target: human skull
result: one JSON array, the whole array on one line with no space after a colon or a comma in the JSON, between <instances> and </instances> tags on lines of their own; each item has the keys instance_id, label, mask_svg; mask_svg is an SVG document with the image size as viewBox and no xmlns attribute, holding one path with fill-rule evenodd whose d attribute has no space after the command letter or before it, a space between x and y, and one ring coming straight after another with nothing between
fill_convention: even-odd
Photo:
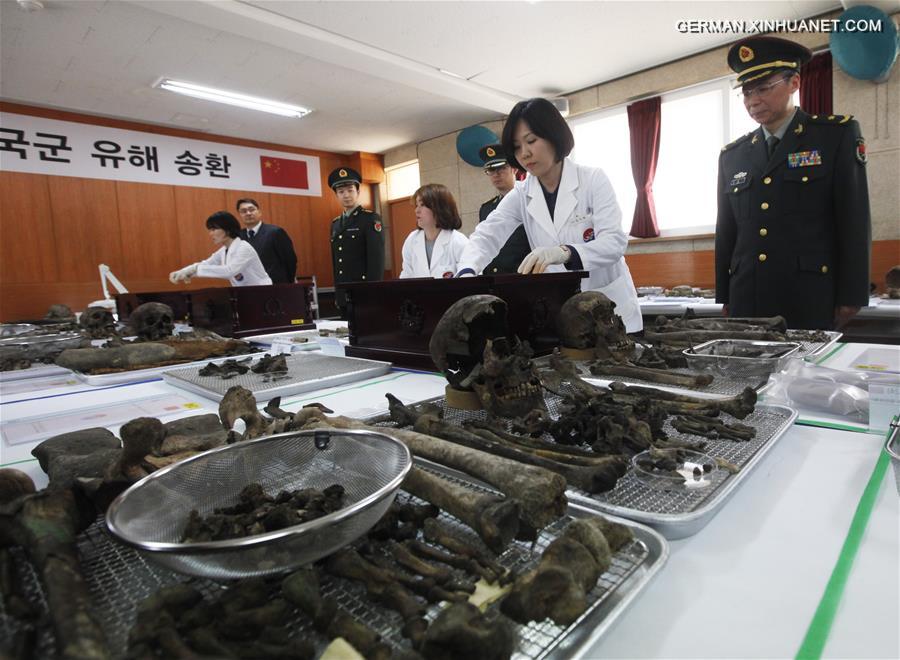
<instances>
[{"instance_id":1,"label":"human skull","mask_svg":"<svg viewBox=\"0 0 900 660\"><path fill-rule=\"evenodd\" d=\"M594 349L596 357L600 359L627 359L634 350L634 342L627 336L623 321L614 311L616 304L599 291L584 291L573 296L564 303L557 318L557 330L563 346L574 349Z\"/></svg>"},{"instance_id":2,"label":"human skull","mask_svg":"<svg viewBox=\"0 0 900 660\"><path fill-rule=\"evenodd\" d=\"M520 419L524 418L535 410L546 411L541 382L531 358L533 353L527 342L521 342L516 338L499 337L493 340L487 340L484 350L482 364L476 366L467 379L478 396L483 408L492 414L500 416Z\"/></svg>"},{"instance_id":3,"label":"human skull","mask_svg":"<svg viewBox=\"0 0 900 660\"><path fill-rule=\"evenodd\" d=\"M457 389L463 389L462 382L482 360L487 340L507 336L506 303L496 296L481 294L464 297L451 305L437 323L429 343L429 351L436 367L444 373L449 383Z\"/></svg>"},{"instance_id":4,"label":"human skull","mask_svg":"<svg viewBox=\"0 0 900 660\"><path fill-rule=\"evenodd\" d=\"M893 266L888 272L885 279L886 289L888 297L893 299L900 298L900 266Z\"/></svg>"},{"instance_id":5,"label":"human skull","mask_svg":"<svg viewBox=\"0 0 900 660\"><path fill-rule=\"evenodd\" d=\"M45 320L57 322L71 322L75 320L75 316L70 307L63 304L53 304L48 309Z\"/></svg>"},{"instance_id":6,"label":"human skull","mask_svg":"<svg viewBox=\"0 0 900 660\"><path fill-rule=\"evenodd\" d=\"M170 337L174 330L174 313L170 306L156 302L149 302L138 306L130 316L129 321L132 332L139 338L146 341L154 341Z\"/></svg>"},{"instance_id":7,"label":"human skull","mask_svg":"<svg viewBox=\"0 0 900 660\"><path fill-rule=\"evenodd\" d=\"M92 338L97 339L107 338L115 334L116 323L111 312L107 308L96 306L92 306L87 308L83 311L79 320L80 327Z\"/></svg>"}]
</instances>

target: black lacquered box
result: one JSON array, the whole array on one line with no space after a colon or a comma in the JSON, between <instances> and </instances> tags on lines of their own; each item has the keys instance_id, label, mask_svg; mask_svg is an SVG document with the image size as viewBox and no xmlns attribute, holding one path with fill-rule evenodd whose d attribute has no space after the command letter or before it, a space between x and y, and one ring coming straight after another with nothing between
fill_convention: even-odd
<instances>
[{"instance_id":1,"label":"black lacquered box","mask_svg":"<svg viewBox=\"0 0 900 660\"><path fill-rule=\"evenodd\" d=\"M313 315L313 279L300 277L295 284L285 284L205 289L191 292L191 322L194 327L208 329L223 336L239 338L259 334L308 329L316 327Z\"/></svg>"},{"instance_id":2,"label":"black lacquered box","mask_svg":"<svg viewBox=\"0 0 900 660\"><path fill-rule=\"evenodd\" d=\"M156 302L167 305L172 308L175 322L191 323L191 296L201 290L192 290L188 291L171 291L116 294L115 299L118 317L118 321L125 321L137 307L145 303Z\"/></svg>"},{"instance_id":3,"label":"black lacquered box","mask_svg":"<svg viewBox=\"0 0 900 660\"><path fill-rule=\"evenodd\" d=\"M346 354L350 356L390 361L399 366L430 370L435 368L428 351L428 344L437 323L450 306L463 297L479 294L496 295L507 303L507 317L511 333L529 342L537 355L547 354L559 344L555 322L560 308L567 299L580 291L581 278L588 276L584 271L535 275L510 274L448 279L408 279L377 282L360 282L341 285L347 294L347 308L350 336Z\"/></svg>"}]
</instances>

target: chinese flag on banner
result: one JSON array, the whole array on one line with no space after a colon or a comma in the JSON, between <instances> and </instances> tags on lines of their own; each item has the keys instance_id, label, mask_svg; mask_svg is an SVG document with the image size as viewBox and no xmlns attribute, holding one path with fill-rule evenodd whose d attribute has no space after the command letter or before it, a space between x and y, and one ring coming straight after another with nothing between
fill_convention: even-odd
<instances>
[{"instance_id":1,"label":"chinese flag on banner","mask_svg":"<svg viewBox=\"0 0 900 660\"><path fill-rule=\"evenodd\" d=\"M308 178L307 163L304 161L287 159L268 156L260 156L261 177L262 185L268 186L301 189L308 189Z\"/></svg>"}]
</instances>

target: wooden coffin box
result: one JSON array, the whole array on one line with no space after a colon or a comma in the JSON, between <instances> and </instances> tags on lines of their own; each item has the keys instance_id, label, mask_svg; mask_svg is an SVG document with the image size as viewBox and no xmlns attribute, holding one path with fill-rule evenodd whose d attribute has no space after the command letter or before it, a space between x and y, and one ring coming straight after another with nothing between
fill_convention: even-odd
<instances>
[{"instance_id":1,"label":"wooden coffin box","mask_svg":"<svg viewBox=\"0 0 900 660\"><path fill-rule=\"evenodd\" d=\"M526 276L510 274L451 279L409 279L367 283L363 282L341 285L347 291L350 346L345 350L348 356L390 361L399 366L429 370L435 369L428 350L428 344L435 327L447 309L460 298L477 294L492 294L507 302L507 317L511 333L529 342L537 355L547 354L559 344L555 324L560 307L570 297L579 292L581 280L588 273L578 271Z\"/></svg>"},{"instance_id":2,"label":"wooden coffin box","mask_svg":"<svg viewBox=\"0 0 900 660\"><path fill-rule=\"evenodd\" d=\"M175 322L191 323L191 296L199 291L191 290L189 291L171 291L116 294L115 299L118 317L119 321L125 321L138 306L151 302L158 302L170 306L173 310Z\"/></svg>"},{"instance_id":3,"label":"wooden coffin box","mask_svg":"<svg viewBox=\"0 0 900 660\"><path fill-rule=\"evenodd\" d=\"M207 289L191 292L191 310L192 325L210 330L226 337L243 337L260 334L310 329L316 327L313 315L313 280L301 278L295 284L283 284Z\"/></svg>"}]
</instances>

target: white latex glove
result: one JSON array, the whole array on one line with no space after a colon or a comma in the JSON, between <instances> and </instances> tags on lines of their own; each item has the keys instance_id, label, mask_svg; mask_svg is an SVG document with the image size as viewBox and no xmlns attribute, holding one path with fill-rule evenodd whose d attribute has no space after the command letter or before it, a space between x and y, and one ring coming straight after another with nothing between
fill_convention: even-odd
<instances>
[{"instance_id":1,"label":"white latex glove","mask_svg":"<svg viewBox=\"0 0 900 660\"><path fill-rule=\"evenodd\" d=\"M174 284L182 281L186 283L190 282L192 276L196 274L198 266L196 264L191 264L179 270L170 273L169 277L170 281Z\"/></svg>"},{"instance_id":2,"label":"white latex glove","mask_svg":"<svg viewBox=\"0 0 900 660\"><path fill-rule=\"evenodd\" d=\"M566 262L570 255L568 251L560 246L549 246L547 247L539 247L533 250L522 262L518 268L518 273L522 274L535 273L543 273L549 265L562 264Z\"/></svg>"}]
</instances>

